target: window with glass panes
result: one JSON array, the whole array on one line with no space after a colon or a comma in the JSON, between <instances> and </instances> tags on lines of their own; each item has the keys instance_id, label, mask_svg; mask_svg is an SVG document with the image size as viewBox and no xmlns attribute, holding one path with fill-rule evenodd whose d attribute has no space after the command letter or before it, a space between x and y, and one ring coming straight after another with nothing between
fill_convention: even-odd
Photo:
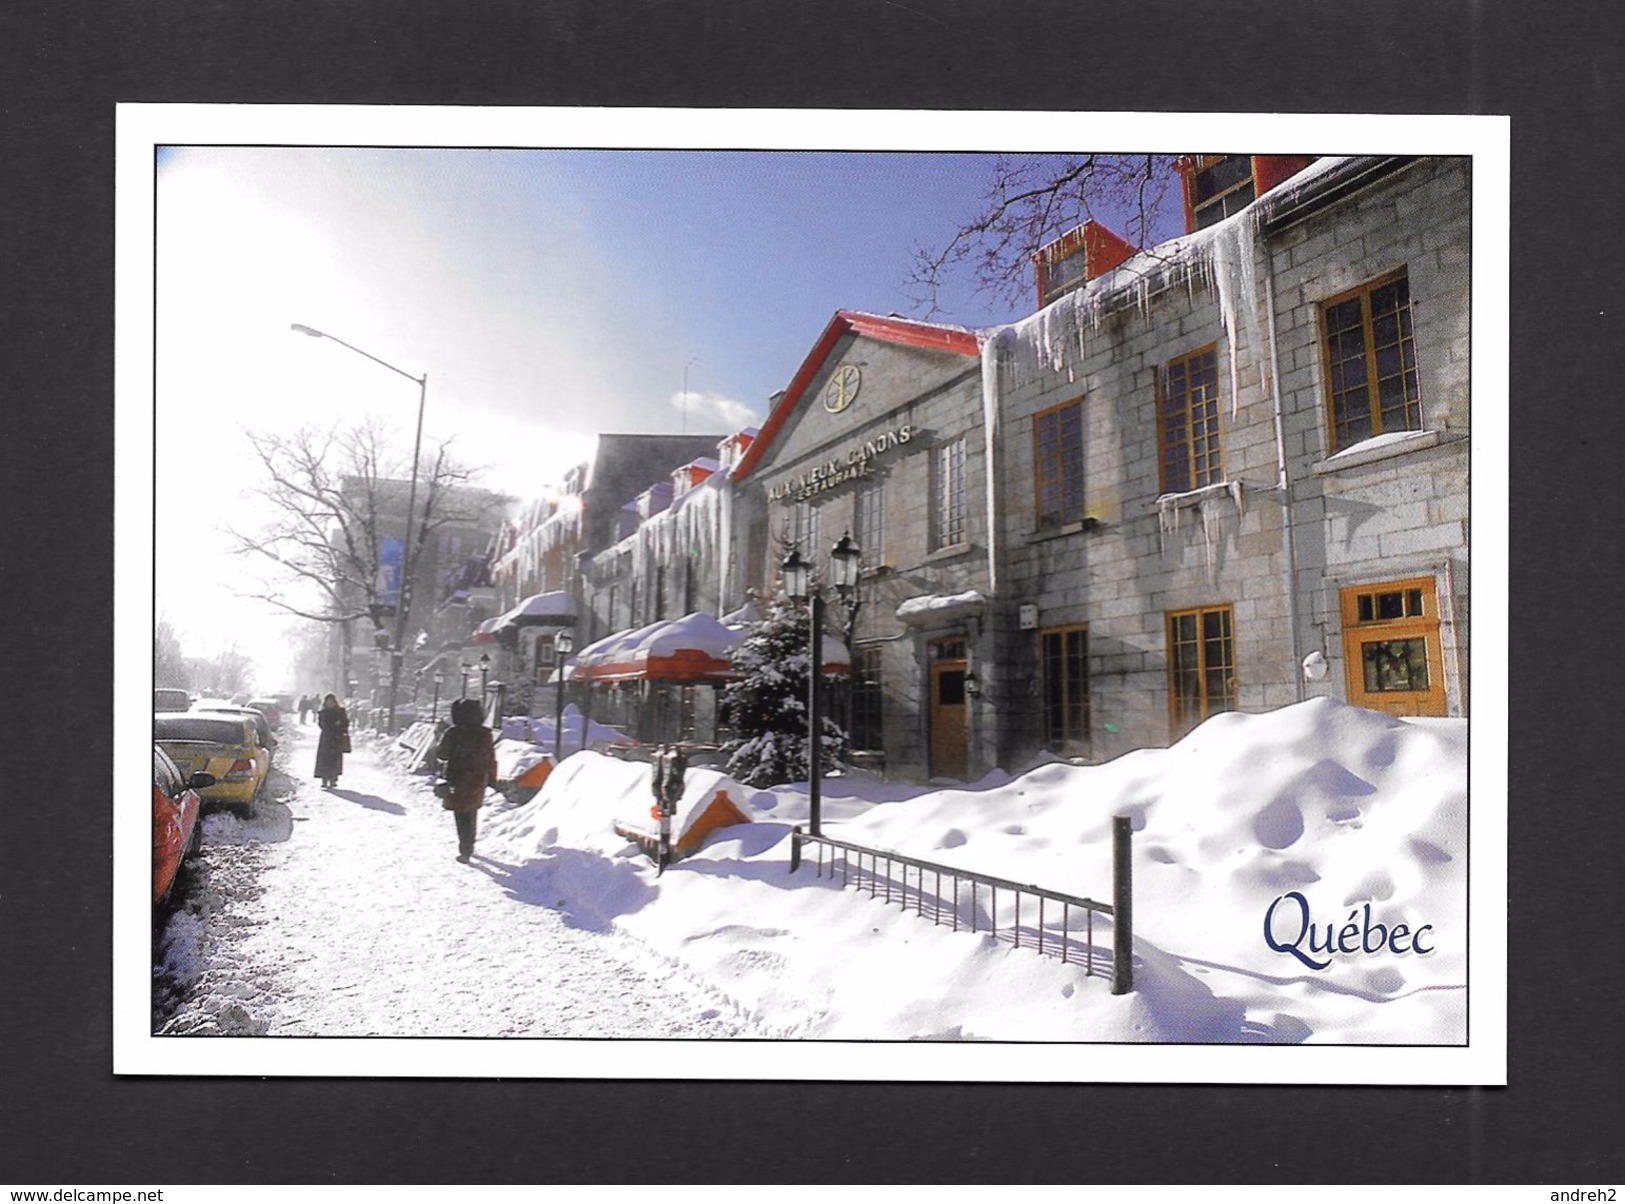
<instances>
[{"instance_id":1,"label":"window with glass panes","mask_svg":"<svg viewBox=\"0 0 1625 1204\"><path fill-rule=\"evenodd\" d=\"M1239 212L1256 198L1256 187L1251 154L1235 155L1212 154L1197 156L1195 167L1188 179L1188 198L1190 205L1193 229L1203 229Z\"/></svg>"},{"instance_id":2,"label":"window with glass panes","mask_svg":"<svg viewBox=\"0 0 1625 1204\"><path fill-rule=\"evenodd\" d=\"M1223 481L1219 432L1219 397L1216 347L1210 346L1170 362L1159 379L1158 418L1162 493L1181 493Z\"/></svg>"},{"instance_id":3,"label":"window with glass panes","mask_svg":"<svg viewBox=\"0 0 1625 1204\"><path fill-rule=\"evenodd\" d=\"M1329 392L1329 417L1332 452L1377 435L1423 428L1407 274L1402 270L1322 303L1323 334Z\"/></svg>"},{"instance_id":4,"label":"window with glass panes","mask_svg":"<svg viewBox=\"0 0 1625 1204\"><path fill-rule=\"evenodd\" d=\"M1088 632L1085 624L1041 631L1039 637L1040 695L1042 701L1042 736L1045 748L1061 753L1082 751L1089 738L1091 725L1088 667Z\"/></svg>"},{"instance_id":5,"label":"window with glass panes","mask_svg":"<svg viewBox=\"0 0 1625 1204\"><path fill-rule=\"evenodd\" d=\"M963 438L936 448L933 454L932 486L933 496L933 516L932 543L933 551L965 542L967 537L966 444Z\"/></svg>"},{"instance_id":6,"label":"window with glass panes","mask_svg":"<svg viewBox=\"0 0 1625 1204\"><path fill-rule=\"evenodd\" d=\"M1045 259L1041 264L1042 295L1041 304L1046 306L1063 294L1080 286L1086 282L1087 262L1086 245L1080 241L1074 250L1051 259Z\"/></svg>"},{"instance_id":7,"label":"window with glass panes","mask_svg":"<svg viewBox=\"0 0 1625 1204\"><path fill-rule=\"evenodd\" d=\"M850 739L853 749L861 751L878 751L884 749L881 668L882 649L878 646L859 646L852 648L852 673L850 681Z\"/></svg>"},{"instance_id":8,"label":"window with glass panes","mask_svg":"<svg viewBox=\"0 0 1625 1204\"><path fill-rule=\"evenodd\" d=\"M683 611L685 615L695 613L699 608L700 560L698 554L691 552L684 559L683 598Z\"/></svg>"},{"instance_id":9,"label":"window with glass panes","mask_svg":"<svg viewBox=\"0 0 1625 1204\"><path fill-rule=\"evenodd\" d=\"M1446 702L1442 675L1436 588L1432 578L1421 578L1345 588L1340 593L1349 703L1400 715L1444 715Z\"/></svg>"},{"instance_id":10,"label":"window with glass panes","mask_svg":"<svg viewBox=\"0 0 1625 1204\"><path fill-rule=\"evenodd\" d=\"M1167 614L1167 636L1170 683L1170 716L1173 736L1176 740L1213 714L1236 709L1237 697L1232 607L1224 605L1171 612Z\"/></svg>"},{"instance_id":11,"label":"window with glass panes","mask_svg":"<svg viewBox=\"0 0 1625 1204\"><path fill-rule=\"evenodd\" d=\"M862 565L869 566L883 563L884 545L883 539L884 511L883 484L877 480L860 487L855 496L855 538L860 549Z\"/></svg>"},{"instance_id":12,"label":"window with glass panes","mask_svg":"<svg viewBox=\"0 0 1625 1204\"><path fill-rule=\"evenodd\" d=\"M1082 404L1081 399L1035 414L1033 421L1036 505L1036 521L1039 528L1051 527L1082 519L1084 510Z\"/></svg>"},{"instance_id":13,"label":"window with glass panes","mask_svg":"<svg viewBox=\"0 0 1625 1204\"><path fill-rule=\"evenodd\" d=\"M800 552L802 557L812 565L815 573L820 573L820 523L818 507L810 502L798 502L793 513L794 522L790 537L793 544Z\"/></svg>"}]
</instances>

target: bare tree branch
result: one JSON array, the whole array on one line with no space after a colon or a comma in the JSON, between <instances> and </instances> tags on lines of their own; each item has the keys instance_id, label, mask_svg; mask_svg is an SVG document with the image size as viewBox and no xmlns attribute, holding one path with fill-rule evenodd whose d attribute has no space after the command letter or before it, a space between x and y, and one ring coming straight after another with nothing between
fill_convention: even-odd
<instances>
[{"instance_id":1,"label":"bare tree branch","mask_svg":"<svg viewBox=\"0 0 1625 1204\"><path fill-rule=\"evenodd\" d=\"M378 630L395 607L411 610L411 587L434 534L451 523L478 523L502 498L473 488L474 472L452 460L444 443L428 450L419 472L421 505L414 519L412 546L401 550L397 595L385 593L384 540L393 524L402 524L412 466L392 451L386 431L371 421L354 427L323 430L301 428L288 434L246 432L265 479L252 494L265 507L265 525L254 532L228 528L236 553L268 565L281 585L268 583L246 595L295 616L330 624L367 620Z\"/></svg>"},{"instance_id":2,"label":"bare tree branch","mask_svg":"<svg viewBox=\"0 0 1625 1204\"><path fill-rule=\"evenodd\" d=\"M1139 247L1149 246L1160 223L1174 173L1174 156L1091 154L1079 157L1003 156L994 161L991 179L980 207L940 246L916 249L907 283L913 303L929 317L943 314L943 291L950 280L967 275L973 292L1012 304L1031 299L1033 292L1033 258L1044 246L1101 212L1128 216L1125 224L1114 231Z\"/></svg>"}]
</instances>

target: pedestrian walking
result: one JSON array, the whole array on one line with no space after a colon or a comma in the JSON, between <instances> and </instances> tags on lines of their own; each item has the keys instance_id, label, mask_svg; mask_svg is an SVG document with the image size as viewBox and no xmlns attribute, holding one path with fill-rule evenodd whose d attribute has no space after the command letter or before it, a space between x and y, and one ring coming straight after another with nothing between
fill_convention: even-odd
<instances>
[{"instance_id":1,"label":"pedestrian walking","mask_svg":"<svg viewBox=\"0 0 1625 1204\"><path fill-rule=\"evenodd\" d=\"M443 785L436 789L443 799L443 806L453 812L459 844L458 861L466 864L471 858L476 837L478 812L489 786L495 783L498 774L494 752L494 740L491 730L485 726L479 701L472 699L459 699L451 705L452 725L443 736L436 750L436 759L445 762Z\"/></svg>"},{"instance_id":2,"label":"pedestrian walking","mask_svg":"<svg viewBox=\"0 0 1625 1204\"><path fill-rule=\"evenodd\" d=\"M329 693L316 717L320 731L315 762L315 777L322 781L324 788L334 788L343 769L343 755L350 751L349 718L334 694Z\"/></svg>"},{"instance_id":3,"label":"pedestrian walking","mask_svg":"<svg viewBox=\"0 0 1625 1204\"><path fill-rule=\"evenodd\" d=\"M298 701L299 713L299 721L302 726L307 723L310 712L316 709L316 699L311 695L305 694L300 696Z\"/></svg>"}]
</instances>

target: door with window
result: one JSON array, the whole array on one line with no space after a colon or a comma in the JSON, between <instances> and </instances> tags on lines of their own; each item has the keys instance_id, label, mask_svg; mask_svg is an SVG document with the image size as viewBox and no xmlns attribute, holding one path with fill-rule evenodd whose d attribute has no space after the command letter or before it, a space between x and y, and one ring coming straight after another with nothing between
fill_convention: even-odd
<instances>
[{"instance_id":1,"label":"door with window","mask_svg":"<svg viewBox=\"0 0 1625 1204\"><path fill-rule=\"evenodd\" d=\"M1088 628L1082 624L1045 630L1039 633L1039 657L1042 736L1044 747L1063 756L1088 755L1091 728L1088 658Z\"/></svg>"},{"instance_id":2,"label":"door with window","mask_svg":"<svg viewBox=\"0 0 1625 1204\"><path fill-rule=\"evenodd\" d=\"M968 667L964 639L936 641L930 645L930 775L963 779L967 772L968 718L966 683Z\"/></svg>"},{"instance_id":3,"label":"door with window","mask_svg":"<svg viewBox=\"0 0 1625 1204\"><path fill-rule=\"evenodd\" d=\"M1340 594L1348 702L1397 716L1443 716L1447 714L1435 584L1431 577L1344 588Z\"/></svg>"},{"instance_id":4,"label":"door with window","mask_svg":"<svg viewBox=\"0 0 1625 1204\"><path fill-rule=\"evenodd\" d=\"M1168 658L1170 677L1170 722L1172 738L1177 741L1210 716L1237 708L1237 688L1232 609L1228 604L1173 612L1167 615Z\"/></svg>"}]
</instances>

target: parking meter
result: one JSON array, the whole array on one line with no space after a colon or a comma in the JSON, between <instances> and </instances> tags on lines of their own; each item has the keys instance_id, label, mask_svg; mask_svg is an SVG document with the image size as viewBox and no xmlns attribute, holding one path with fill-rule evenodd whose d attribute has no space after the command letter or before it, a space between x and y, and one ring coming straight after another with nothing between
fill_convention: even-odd
<instances>
[{"instance_id":1,"label":"parking meter","mask_svg":"<svg viewBox=\"0 0 1625 1204\"><path fill-rule=\"evenodd\" d=\"M659 853L657 859L657 877L670 861L672 819L683 793L686 770L686 757L681 748L663 744L653 758L651 786L656 802L651 809L653 816L659 820Z\"/></svg>"}]
</instances>

